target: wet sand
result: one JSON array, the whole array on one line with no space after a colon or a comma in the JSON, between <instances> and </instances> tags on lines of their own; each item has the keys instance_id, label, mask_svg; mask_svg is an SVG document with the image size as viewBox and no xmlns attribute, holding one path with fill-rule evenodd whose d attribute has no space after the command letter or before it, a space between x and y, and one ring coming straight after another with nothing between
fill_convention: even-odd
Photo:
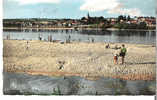
<instances>
[{"instance_id":1,"label":"wet sand","mask_svg":"<svg viewBox=\"0 0 157 100\"><path fill-rule=\"evenodd\" d=\"M27 47L27 41L23 40L4 40L3 43L3 55L4 71L7 72L25 73L33 75L59 76L80 76L88 79L95 80L101 78L99 77L103 77L120 78L126 80L155 80L156 68L155 69L156 63L156 55L155 47L151 46L152 45L132 44L125 44L128 52L127 53L125 60L125 64L123 65L120 64L116 65L113 62L113 54L115 50L111 49L116 45L121 46L121 43L111 44L111 48L107 49L105 48L106 44L107 43L83 43L73 42L69 44L54 43L50 42L39 41L37 40L29 41L28 45L28 49L26 49Z\"/></svg>"}]
</instances>

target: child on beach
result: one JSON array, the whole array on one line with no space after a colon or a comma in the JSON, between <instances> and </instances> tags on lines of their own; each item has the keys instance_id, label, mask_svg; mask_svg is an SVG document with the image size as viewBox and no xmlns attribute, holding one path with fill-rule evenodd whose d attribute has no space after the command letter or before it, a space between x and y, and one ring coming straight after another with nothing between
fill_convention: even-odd
<instances>
[{"instance_id":1,"label":"child on beach","mask_svg":"<svg viewBox=\"0 0 157 100\"><path fill-rule=\"evenodd\" d=\"M114 55L114 64L118 64L118 60L119 52L118 50L115 50Z\"/></svg>"}]
</instances>

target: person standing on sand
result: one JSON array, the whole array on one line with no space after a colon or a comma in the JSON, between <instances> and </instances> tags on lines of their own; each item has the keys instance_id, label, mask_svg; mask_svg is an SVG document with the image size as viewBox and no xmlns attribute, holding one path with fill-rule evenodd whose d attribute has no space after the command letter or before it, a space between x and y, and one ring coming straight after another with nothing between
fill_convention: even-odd
<instances>
[{"instance_id":1,"label":"person standing on sand","mask_svg":"<svg viewBox=\"0 0 157 100\"><path fill-rule=\"evenodd\" d=\"M127 50L128 49L126 49L124 44L122 44L122 47L120 53L122 64L124 64L124 60Z\"/></svg>"},{"instance_id":2,"label":"person standing on sand","mask_svg":"<svg viewBox=\"0 0 157 100\"><path fill-rule=\"evenodd\" d=\"M29 46L29 42L27 40L26 46L26 50L28 50Z\"/></svg>"},{"instance_id":3,"label":"person standing on sand","mask_svg":"<svg viewBox=\"0 0 157 100\"><path fill-rule=\"evenodd\" d=\"M119 51L116 49L114 53L114 64L118 64L118 61Z\"/></svg>"}]
</instances>

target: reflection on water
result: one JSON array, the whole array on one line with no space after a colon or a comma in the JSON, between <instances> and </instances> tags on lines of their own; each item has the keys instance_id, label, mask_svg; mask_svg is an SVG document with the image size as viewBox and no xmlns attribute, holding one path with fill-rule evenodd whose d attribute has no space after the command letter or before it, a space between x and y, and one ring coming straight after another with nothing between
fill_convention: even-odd
<instances>
[{"instance_id":1,"label":"reflection on water","mask_svg":"<svg viewBox=\"0 0 157 100\"><path fill-rule=\"evenodd\" d=\"M155 81L145 81L139 80L133 81L129 81L117 79L107 78L103 78L103 77L98 80L95 81L89 80L84 79L84 78L72 76L70 77L52 77L37 75L36 76L25 74L8 73L4 72L3 83L4 83L3 90L4 94L15 95L15 94L19 95L26 94L36 94L51 95L54 93L54 89L59 88L61 96L62 95L155 95L155 90L156 88Z\"/></svg>"},{"instance_id":2,"label":"reflection on water","mask_svg":"<svg viewBox=\"0 0 157 100\"><path fill-rule=\"evenodd\" d=\"M129 43L146 44L155 44L156 40L156 35L155 31L130 31L124 30L118 31L96 30L74 30L70 29L60 30L40 29L28 29L24 30L5 30L3 33L3 38L6 39L7 35L10 35L11 39L19 39L34 40L38 40L39 33L42 37L42 40L48 40L48 36L51 35L52 35L53 40L60 40L65 41L69 36L70 34L72 42L73 41L78 41L87 42L91 39L93 38L95 42L110 42L117 43L115 42L122 43Z\"/></svg>"}]
</instances>

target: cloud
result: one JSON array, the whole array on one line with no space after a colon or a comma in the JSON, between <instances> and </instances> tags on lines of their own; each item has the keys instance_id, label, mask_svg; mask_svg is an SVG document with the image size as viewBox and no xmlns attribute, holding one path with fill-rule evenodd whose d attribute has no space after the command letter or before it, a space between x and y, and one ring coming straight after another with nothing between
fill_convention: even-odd
<instances>
[{"instance_id":1,"label":"cloud","mask_svg":"<svg viewBox=\"0 0 157 100\"><path fill-rule=\"evenodd\" d=\"M80 10L84 11L95 12L101 11L105 11L109 14L120 14L125 15L136 16L140 16L142 15L141 11L137 8L125 8L125 4L120 2L117 0L84 0L84 4L82 6L81 4Z\"/></svg>"},{"instance_id":2,"label":"cloud","mask_svg":"<svg viewBox=\"0 0 157 100\"><path fill-rule=\"evenodd\" d=\"M10 1L14 1L20 4L21 5L33 4L44 3L60 3L60 0L8 0Z\"/></svg>"},{"instance_id":3,"label":"cloud","mask_svg":"<svg viewBox=\"0 0 157 100\"><path fill-rule=\"evenodd\" d=\"M80 8L80 10L87 10L91 12L101 11L115 8L118 4L119 6L119 2L116 1L118 0L84 0L85 2Z\"/></svg>"},{"instance_id":4,"label":"cloud","mask_svg":"<svg viewBox=\"0 0 157 100\"><path fill-rule=\"evenodd\" d=\"M143 16L143 15L139 9L137 8L129 8L131 9L117 7L113 9L107 11L107 13L112 14L119 14L124 15L137 16Z\"/></svg>"}]
</instances>

